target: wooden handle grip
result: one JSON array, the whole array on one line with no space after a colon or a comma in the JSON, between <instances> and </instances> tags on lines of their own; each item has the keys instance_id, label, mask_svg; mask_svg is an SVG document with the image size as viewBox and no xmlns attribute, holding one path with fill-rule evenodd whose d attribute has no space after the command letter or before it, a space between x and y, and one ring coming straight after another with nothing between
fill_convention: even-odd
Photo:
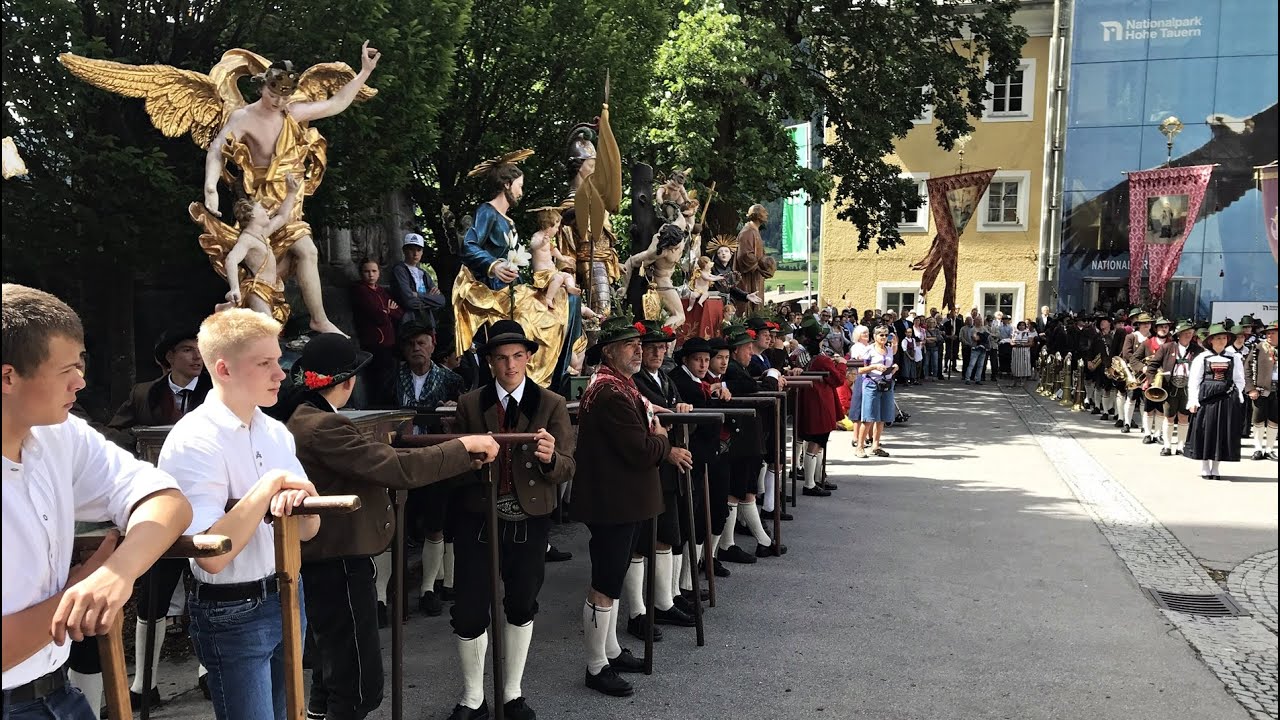
<instances>
[{"instance_id":1,"label":"wooden handle grip","mask_svg":"<svg viewBox=\"0 0 1280 720\"><path fill-rule=\"evenodd\" d=\"M225 536L209 534L182 535L162 554L162 558L197 558L212 557L224 554L231 550L231 539ZM91 553L97 549L103 540L103 535L84 535L73 538L73 557L79 557L86 553Z\"/></svg>"}]
</instances>

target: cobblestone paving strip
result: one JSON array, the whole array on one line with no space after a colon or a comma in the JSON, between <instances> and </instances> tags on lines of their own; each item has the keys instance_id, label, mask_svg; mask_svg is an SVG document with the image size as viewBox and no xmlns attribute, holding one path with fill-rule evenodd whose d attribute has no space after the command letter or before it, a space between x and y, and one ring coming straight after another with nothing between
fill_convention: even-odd
<instances>
[{"instance_id":1,"label":"cobblestone paving strip","mask_svg":"<svg viewBox=\"0 0 1280 720\"><path fill-rule=\"evenodd\" d=\"M1189 551L1072 437L1069 429L1054 419L1027 390L1000 388L1068 486L1094 519L1096 525L1141 586L1177 593L1215 594L1223 591ZM1276 551L1271 551L1269 567L1262 554L1242 563L1241 581L1247 591L1234 597L1247 603L1254 617L1207 617L1160 610L1183 635L1230 692L1255 719L1278 719L1277 692L1277 638L1275 633L1275 587ZM1270 601L1270 622L1266 615L1267 597ZM1270 591L1265 583L1270 568Z\"/></svg>"},{"instance_id":2,"label":"cobblestone paving strip","mask_svg":"<svg viewBox=\"0 0 1280 720\"><path fill-rule=\"evenodd\" d=\"M1274 633L1278 632L1277 613L1277 550L1271 550L1248 558L1231 571L1227 580L1229 592L1260 622Z\"/></svg>"}]
</instances>

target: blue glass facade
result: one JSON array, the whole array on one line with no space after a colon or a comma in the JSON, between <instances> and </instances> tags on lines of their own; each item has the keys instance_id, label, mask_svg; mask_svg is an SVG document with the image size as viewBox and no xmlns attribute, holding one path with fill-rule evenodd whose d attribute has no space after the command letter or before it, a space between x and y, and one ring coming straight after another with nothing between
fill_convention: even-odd
<instances>
[{"instance_id":1,"label":"blue glass facade","mask_svg":"<svg viewBox=\"0 0 1280 720\"><path fill-rule=\"evenodd\" d=\"M1157 126L1172 114L1186 125L1173 147L1173 165L1216 164L1200 213L1166 295L1164 310L1172 316L1208 318L1212 301L1276 300L1278 267L1266 244L1260 198L1252 170L1277 158L1277 3L1272 0L1075 0L1064 168L1064 219L1058 298L1062 308L1087 309L1129 306L1128 201L1124 172L1157 167L1166 161L1166 143Z\"/></svg>"}]
</instances>

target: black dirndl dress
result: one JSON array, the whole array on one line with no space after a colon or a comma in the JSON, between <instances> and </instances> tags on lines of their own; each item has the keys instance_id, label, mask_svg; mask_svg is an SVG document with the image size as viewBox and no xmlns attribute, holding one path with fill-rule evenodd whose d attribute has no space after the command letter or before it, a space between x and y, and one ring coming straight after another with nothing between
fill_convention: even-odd
<instances>
[{"instance_id":1,"label":"black dirndl dress","mask_svg":"<svg viewBox=\"0 0 1280 720\"><path fill-rule=\"evenodd\" d=\"M1202 357L1205 364L1204 374L1199 390L1199 408L1191 419L1187 440L1183 449L1183 456L1191 459L1239 462L1241 455L1241 438L1240 431L1243 421L1243 406L1238 400L1233 378L1234 357L1205 353ZM1210 363L1216 358L1226 358L1228 363Z\"/></svg>"}]
</instances>

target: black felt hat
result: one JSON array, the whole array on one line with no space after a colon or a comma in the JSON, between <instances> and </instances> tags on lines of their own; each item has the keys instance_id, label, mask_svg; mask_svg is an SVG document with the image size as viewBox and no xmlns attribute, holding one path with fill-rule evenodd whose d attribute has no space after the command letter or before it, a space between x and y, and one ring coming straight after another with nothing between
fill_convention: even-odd
<instances>
[{"instance_id":1,"label":"black felt hat","mask_svg":"<svg viewBox=\"0 0 1280 720\"><path fill-rule=\"evenodd\" d=\"M164 368L170 367L165 358L169 351L173 350L180 342L187 340L197 340L198 327L192 326L180 326L165 330L155 344L153 356L157 364Z\"/></svg>"},{"instance_id":2,"label":"black felt hat","mask_svg":"<svg viewBox=\"0 0 1280 720\"><path fill-rule=\"evenodd\" d=\"M676 362L681 362L688 356L698 353L706 353L710 355L713 352L711 344L707 340L700 337L693 337L688 340L675 351L674 358Z\"/></svg>"},{"instance_id":3,"label":"black felt hat","mask_svg":"<svg viewBox=\"0 0 1280 720\"><path fill-rule=\"evenodd\" d=\"M488 331L488 340L476 348L479 356L486 356L493 350L503 345L512 344L521 344L531 352L537 352L538 344L527 337L522 326L518 322L511 320L500 320L493 324Z\"/></svg>"},{"instance_id":4,"label":"black felt hat","mask_svg":"<svg viewBox=\"0 0 1280 720\"><path fill-rule=\"evenodd\" d=\"M370 353L359 350L355 342L348 337L339 333L323 333L313 337L305 346L301 355L292 367L293 382L310 390L317 391L332 387L348 380L366 365L373 358Z\"/></svg>"}]
</instances>

